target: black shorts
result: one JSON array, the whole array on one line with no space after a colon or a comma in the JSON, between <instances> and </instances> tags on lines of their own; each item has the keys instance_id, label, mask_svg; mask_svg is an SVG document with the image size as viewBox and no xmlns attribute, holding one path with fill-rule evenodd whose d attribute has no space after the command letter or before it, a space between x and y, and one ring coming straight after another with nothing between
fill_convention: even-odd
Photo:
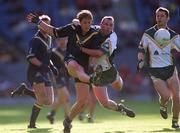
<instances>
[{"instance_id":1,"label":"black shorts","mask_svg":"<svg viewBox=\"0 0 180 133\"><path fill-rule=\"evenodd\" d=\"M43 83L45 83L45 86L52 86L52 82L51 84L53 74L52 73L52 72L47 73L43 73L38 71L32 70L28 70L27 77L28 80L32 87L34 84Z\"/></svg>"},{"instance_id":2,"label":"black shorts","mask_svg":"<svg viewBox=\"0 0 180 133\"><path fill-rule=\"evenodd\" d=\"M158 78L161 79L165 81L171 77L172 77L172 76L174 72L175 66L173 65L169 66L160 68L149 68L149 71L150 75L156 77L154 78Z\"/></svg>"},{"instance_id":3,"label":"black shorts","mask_svg":"<svg viewBox=\"0 0 180 133\"><path fill-rule=\"evenodd\" d=\"M89 64L89 60L87 59L85 60L79 57L79 58L73 56L73 55L66 53L64 60L66 65L72 60L74 60L80 65L84 68L85 73L89 74L90 73Z\"/></svg>"},{"instance_id":4,"label":"black shorts","mask_svg":"<svg viewBox=\"0 0 180 133\"><path fill-rule=\"evenodd\" d=\"M60 89L66 86L66 87L69 86L69 78L64 76L61 76L60 74L60 76L56 78L56 82L54 86L56 90L57 89Z\"/></svg>"},{"instance_id":5,"label":"black shorts","mask_svg":"<svg viewBox=\"0 0 180 133\"><path fill-rule=\"evenodd\" d=\"M101 74L97 74L94 78L93 80L93 84L96 86L105 86L112 83L116 80L117 76L117 71L115 67L114 66L112 67L108 70L107 71L103 71Z\"/></svg>"}]
</instances>

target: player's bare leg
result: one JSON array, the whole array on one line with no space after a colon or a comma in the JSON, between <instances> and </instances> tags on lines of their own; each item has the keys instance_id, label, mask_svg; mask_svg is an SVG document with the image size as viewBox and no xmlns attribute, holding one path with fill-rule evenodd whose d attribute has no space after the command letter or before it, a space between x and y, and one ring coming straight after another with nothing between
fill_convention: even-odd
<instances>
[{"instance_id":1,"label":"player's bare leg","mask_svg":"<svg viewBox=\"0 0 180 133\"><path fill-rule=\"evenodd\" d=\"M32 108L32 111L29 126L28 124L28 128L36 128L36 121L40 111L41 111L41 110L44 104L45 105L49 105L53 103L54 97L53 91L52 87L48 87L44 85L46 84L42 83L38 83L38 84L33 85L33 87L36 97L36 101Z\"/></svg>"},{"instance_id":2,"label":"player's bare leg","mask_svg":"<svg viewBox=\"0 0 180 133\"><path fill-rule=\"evenodd\" d=\"M123 86L123 82L122 78L118 75L117 74L117 78L111 85L112 87L117 90L121 90Z\"/></svg>"},{"instance_id":3,"label":"player's bare leg","mask_svg":"<svg viewBox=\"0 0 180 133\"><path fill-rule=\"evenodd\" d=\"M69 114L65 119L63 122L64 128L64 133L70 133L70 130L72 126L71 123L75 116L79 114L82 110L84 110L85 107L87 103L87 98L89 94L89 86L88 84L80 83L81 82L75 84L76 90L76 101L74 105L72 107Z\"/></svg>"},{"instance_id":4,"label":"player's bare leg","mask_svg":"<svg viewBox=\"0 0 180 133\"><path fill-rule=\"evenodd\" d=\"M60 106L63 106L64 112L65 117L68 116L69 111L68 107L69 109L69 104L68 106L69 100L69 93L66 87L62 87L64 88L57 89L57 98L53 104L52 106L52 110L48 113L47 118L50 122L52 125L54 122L54 117Z\"/></svg>"},{"instance_id":5,"label":"player's bare leg","mask_svg":"<svg viewBox=\"0 0 180 133\"><path fill-rule=\"evenodd\" d=\"M122 104L118 104L114 101L109 99L108 93L107 92L107 88L105 87L101 87L93 86L93 90L96 97L101 105L106 108L112 110L120 112L123 114L124 114L130 117L135 117L135 113L133 111L126 107Z\"/></svg>"},{"instance_id":6,"label":"player's bare leg","mask_svg":"<svg viewBox=\"0 0 180 133\"><path fill-rule=\"evenodd\" d=\"M88 109L88 114L86 115L89 123L93 123L94 121L94 114L96 106L96 98L93 92L93 90L91 90L88 97L88 103L87 107Z\"/></svg>"},{"instance_id":7,"label":"player's bare leg","mask_svg":"<svg viewBox=\"0 0 180 133\"><path fill-rule=\"evenodd\" d=\"M170 98L170 91L167 87L167 86L166 82L162 80L157 78L153 78L153 81L152 79L155 88L159 96L160 108L160 113L163 118L166 119L168 118L167 105Z\"/></svg>"},{"instance_id":8,"label":"player's bare leg","mask_svg":"<svg viewBox=\"0 0 180 133\"><path fill-rule=\"evenodd\" d=\"M75 116L82 111L85 106L86 106L87 102L87 98L89 94L89 86L88 84L80 83L76 83L76 102L73 106L69 114L69 117L71 120L74 119Z\"/></svg>"},{"instance_id":9,"label":"player's bare leg","mask_svg":"<svg viewBox=\"0 0 180 133\"><path fill-rule=\"evenodd\" d=\"M180 103L179 105L180 101L180 85L178 76L176 68L175 71L173 75L170 79L167 80L169 88L170 88L172 96L172 115L173 113L172 122L172 127L175 128L179 128L178 120L179 116L180 108Z\"/></svg>"},{"instance_id":10,"label":"player's bare leg","mask_svg":"<svg viewBox=\"0 0 180 133\"><path fill-rule=\"evenodd\" d=\"M89 83L90 78L89 75L88 75L84 72L84 68L77 63L76 61L72 60L71 60L66 67L67 67L68 73L73 77L77 78L81 81L87 83Z\"/></svg>"}]
</instances>

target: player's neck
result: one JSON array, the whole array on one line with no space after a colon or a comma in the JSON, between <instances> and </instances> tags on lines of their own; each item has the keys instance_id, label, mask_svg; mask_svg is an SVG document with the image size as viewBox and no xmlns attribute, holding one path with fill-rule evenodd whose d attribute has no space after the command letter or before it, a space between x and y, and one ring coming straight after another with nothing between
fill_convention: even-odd
<instances>
[{"instance_id":1,"label":"player's neck","mask_svg":"<svg viewBox=\"0 0 180 133\"><path fill-rule=\"evenodd\" d=\"M48 34L40 30L41 34L46 38L48 37Z\"/></svg>"},{"instance_id":2,"label":"player's neck","mask_svg":"<svg viewBox=\"0 0 180 133\"><path fill-rule=\"evenodd\" d=\"M160 24L162 25L158 24L157 23L157 27L158 29L162 28L166 28L167 26L167 24Z\"/></svg>"}]
</instances>

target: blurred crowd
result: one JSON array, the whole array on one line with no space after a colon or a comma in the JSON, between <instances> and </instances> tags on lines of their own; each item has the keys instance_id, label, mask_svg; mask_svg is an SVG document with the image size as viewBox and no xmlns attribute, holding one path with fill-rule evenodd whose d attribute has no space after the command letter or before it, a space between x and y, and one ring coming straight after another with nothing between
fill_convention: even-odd
<instances>
[{"instance_id":1,"label":"blurred crowd","mask_svg":"<svg viewBox=\"0 0 180 133\"><path fill-rule=\"evenodd\" d=\"M9 91L19 83L27 80L25 75L26 69L26 64L25 55L27 50L27 46L29 41L35 32L36 28L34 25L28 24L25 20L27 13L37 11L46 14L50 16L52 20L52 25L56 26L60 26L65 25L71 22L77 12L82 9L87 9L91 10L94 16L94 24L99 24L102 17L106 15L112 15L115 19L115 30L118 36L119 40L118 47L120 48L120 52L116 56L114 61L124 82L124 90L121 92L124 94L147 94L154 95L152 87L151 80L147 76L147 74L138 73L136 72L137 52L137 47L141 38L143 31L155 24L155 11L159 6L163 6L169 9L171 17L169 24L170 27L178 33L180 32L179 25L179 5L178 0L165 1L165 0L105 0L32 0L30 5L28 0L0 0L0 15L1 19L0 26L0 92L1 96L7 96ZM180 53L174 53L176 63L180 69Z\"/></svg>"}]
</instances>

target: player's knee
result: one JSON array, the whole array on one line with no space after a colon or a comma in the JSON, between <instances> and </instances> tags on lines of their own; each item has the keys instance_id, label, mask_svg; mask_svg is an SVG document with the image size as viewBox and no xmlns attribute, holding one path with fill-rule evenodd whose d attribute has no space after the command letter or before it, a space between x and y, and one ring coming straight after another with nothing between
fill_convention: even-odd
<instances>
[{"instance_id":1,"label":"player's knee","mask_svg":"<svg viewBox=\"0 0 180 133\"><path fill-rule=\"evenodd\" d=\"M65 100L66 103L69 103L70 102L70 98L68 96Z\"/></svg>"},{"instance_id":2,"label":"player's knee","mask_svg":"<svg viewBox=\"0 0 180 133\"><path fill-rule=\"evenodd\" d=\"M86 103L84 102L80 102L79 105L80 108L84 108L86 105Z\"/></svg>"},{"instance_id":3,"label":"player's knee","mask_svg":"<svg viewBox=\"0 0 180 133\"><path fill-rule=\"evenodd\" d=\"M40 97L37 97L36 99L36 103L38 103L40 105L44 105L44 98Z\"/></svg>"},{"instance_id":4,"label":"player's knee","mask_svg":"<svg viewBox=\"0 0 180 133\"><path fill-rule=\"evenodd\" d=\"M69 99L65 97L60 100L58 101L63 104L69 102Z\"/></svg>"},{"instance_id":5,"label":"player's knee","mask_svg":"<svg viewBox=\"0 0 180 133\"><path fill-rule=\"evenodd\" d=\"M123 85L121 84L115 83L117 84L114 84L111 86L115 89L120 91L121 90L122 90Z\"/></svg>"},{"instance_id":6,"label":"player's knee","mask_svg":"<svg viewBox=\"0 0 180 133\"><path fill-rule=\"evenodd\" d=\"M52 105L53 104L53 100L49 99L45 99L47 100L44 100L44 105Z\"/></svg>"},{"instance_id":7,"label":"player's knee","mask_svg":"<svg viewBox=\"0 0 180 133\"><path fill-rule=\"evenodd\" d=\"M168 102L170 98L170 94L168 94L161 96L160 99L161 100L165 101L163 102Z\"/></svg>"},{"instance_id":8,"label":"player's knee","mask_svg":"<svg viewBox=\"0 0 180 133\"><path fill-rule=\"evenodd\" d=\"M100 101L99 101L102 107L103 106L104 108L108 108L108 100L102 100Z\"/></svg>"},{"instance_id":9,"label":"player's knee","mask_svg":"<svg viewBox=\"0 0 180 133\"><path fill-rule=\"evenodd\" d=\"M121 77L118 78L120 79L112 83L112 87L117 90L122 90L123 86L123 81Z\"/></svg>"},{"instance_id":10,"label":"player's knee","mask_svg":"<svg viewBox=\"0 0 180 133\"><path fill-rule=\"evenodd\" d=\"M67 69L70 71L75 70L77 67L77 63L73 62L75 61L70 61L68 64Z\"/></svg>"},{"instance_id":11,"label":"player's knee","mask_svg":"<svg viewBox=\"0 0 180 133\"><path fill-rule=\"evenodd\" d=\"M85 100L78 100L77 103L81 108L83 108L87 105L87 101Z\"/></svg>"},{"instance_id":12,"label":"player's knee","mask_svg":"<svg viewBox=\"0 0 180 133\"><path fill-rule=\"evenodd\" d=\"M178 92L177 94L172 95L173 102L174 101L180 101L180 97Z\"/></svg>"}]
</instances>

